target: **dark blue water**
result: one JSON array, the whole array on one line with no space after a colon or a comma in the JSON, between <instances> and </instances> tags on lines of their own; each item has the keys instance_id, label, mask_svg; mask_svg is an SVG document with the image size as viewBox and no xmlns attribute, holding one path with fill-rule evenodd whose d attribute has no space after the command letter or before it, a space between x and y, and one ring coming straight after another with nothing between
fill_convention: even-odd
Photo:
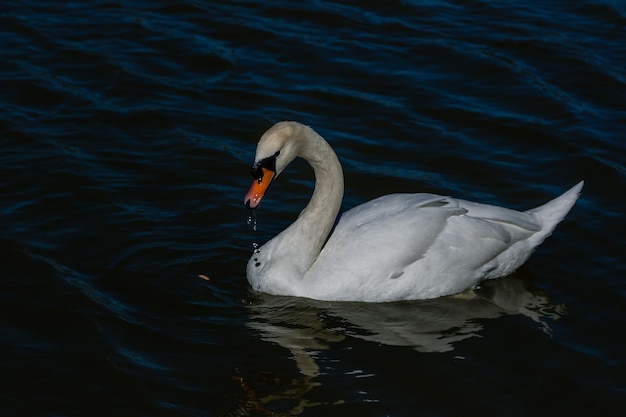
<instances>
[{"instance_id":1,"label":"dark blue water","mask_svg":"<svg viewBox=\"0 0 626 417\"><path fill-rule=\"evenodd\" d=\"M437 2L250 2L185 1L4 2L0 12L0 254L2 263L0 301L0 414L5 415L77 416L94 415L139 416L349 415L374 416L505 416L618 415L626 404L626 271L624 267L626 226L626 6L621 1ZM485 284L472 297L386 304L334 303L259 295L250 289L244 275L253 242L263 242L291 222L306 203L312 188L312 174L304 164L295 164L276 182L258 213L258 231L250 229L241 200L250 183L249 168L259 136L276 121L290 118L314 126L337 150L346 175L344 209L391 192L433 192L526 210L550 199L584 178L583 196L554 234L516 275Z\"/></svg>"}]
</instances>

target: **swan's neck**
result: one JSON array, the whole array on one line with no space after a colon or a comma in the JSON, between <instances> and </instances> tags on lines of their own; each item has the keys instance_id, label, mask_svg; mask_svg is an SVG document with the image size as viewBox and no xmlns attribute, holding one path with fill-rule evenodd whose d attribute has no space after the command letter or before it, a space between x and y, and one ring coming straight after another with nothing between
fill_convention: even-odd
<instances>
[{"instance_id":1,"label":"swan's neck","mask_svg":"<svg viewBox=\"0 0 626 417\"><path fill-rule=\"evenodd\" d=\"M285 256L290 257L287 261L297 266L298 272L302 277L317 258L324 245L333 226L340 208L344 190L343 175L341 165L335 153L327 142L310 128L304 128L299 156L303 158L312 166L315 176L315 186L313 194L308 204L302 211L296 221L275 238L281 240Z\"/></svg>"}]
</instances>

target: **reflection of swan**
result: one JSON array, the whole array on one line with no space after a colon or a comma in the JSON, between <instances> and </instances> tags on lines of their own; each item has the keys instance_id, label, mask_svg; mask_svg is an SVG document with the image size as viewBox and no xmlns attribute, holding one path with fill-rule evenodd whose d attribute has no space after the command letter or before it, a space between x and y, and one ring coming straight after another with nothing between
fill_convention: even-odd
<instances>
[{"instance_id":1,"label":"reflection of swan","mask_svg":"<svg viewBox=\"0 0 626 417\"><path fill-rule=\"evenodd\" d=\"M455 343L476 335L483 328L480 319L496 318L502 315L524 315L535 321L543 331L549 332L548 320L555 320L561 316L564 307L552 305L545 294L531 286L520 272L506 279L486 281L480 288L457 295L427 300L406 301L389 303L364 303L360 302L332 303L293 297L260 296L259 302L251 304L251 326L261 331L265 339L273 341L292 351L298 362L305 363L300 357L304 351L324 349L326 345L349 336L386 345L407 346L423 352L443 352L452 350ZM334 317L331 328L326 328L322 317ZM300 370L309 376L316 367L309 364L307 368ZM338 328L336 318L343 324Z\"/></svg>"},{"instance_id":2,"label":"reflection of swan","mask_svg":"<svg viewBox=\"0 0 626 417\"><path fill-rule=\"evenodd\" d=\"M474 286L482 280L510 274L526 261L532 252L553 230L574 204L582 187L582 182L558 198L538 208L522 212L430 194L396 194L384 196L354 208L343 215L330 236L343 196L343 176L341 166L329 144L311 128L295 122L281 122L269 129L262 137L258 145L252 171L255 180L244 201L247 208L256 208L273 178L279 175L294 158L302 157L313 167L316 179L315 189L308 205L293 224L253 253L247 267L247 276L254 289L271 294L292 295L324 300L367 301L387 301L432 298L461 292Z\"/></svg>"},{"instance_id":3,"label":"reflection of swan","mask_svg":"<svg viewBox=\"0 0 626 417\"><path fill-rule=\"evenodd\" d=\"M486 320L506 315L524 315L537 322L542 331L549 331L549 321L559 319L564 307L552 305L545 294L531 286L528 279L519 272L506 279L486 281L480 288L458 295L428 300L405 301L389 303L374 303L352 302L333 303L303 298L275 296L257 293L249 305L250 313L249 326L258 331L263 339L288 349L302 376L291 381L287 390L260 397L255 395L255 403L264 407L290 399L293 406L288 415L297 415L305 409L318 404L309 400L307 394L321 383L316 377L320 374L319 359L324 350L331 349L333 344L340 342L351 345L363 341L393 346L406 346L422 352L449 352L462 340L479 335ZM341 402L341 398L335 398L336 403Z\"/></svg>"}]
</instances>

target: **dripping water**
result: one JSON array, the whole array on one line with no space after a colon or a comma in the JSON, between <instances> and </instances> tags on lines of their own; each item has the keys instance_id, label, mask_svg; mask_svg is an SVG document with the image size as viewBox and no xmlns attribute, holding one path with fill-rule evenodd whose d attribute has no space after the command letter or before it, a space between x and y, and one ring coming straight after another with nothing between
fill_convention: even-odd
<instances>
[{"instance_id":1,"label":"dripping water","mask_svg":"<svg viewBox=\"0 0 626 417\"><path fill-rule=\"evenodd\" d=\"M249 215L246 223L251 227L252 227L253 231L257 232L257 222L256 213L255 211L251 211Z\"/></svg>"},{"instance_id":2,"label":"dripping water","mask_svg":"<svg viewBox=\"0 0 626 417\"><path fill-rule=\"evenodd\" d=\"M255 211L251 211L246 222L253 230L255 233L257 230L257 220L256 213ZM259 247L260 246L257 242L253 242L252 245L254 254L258 254L260 252Z\"/></svg>"}]
</instances>

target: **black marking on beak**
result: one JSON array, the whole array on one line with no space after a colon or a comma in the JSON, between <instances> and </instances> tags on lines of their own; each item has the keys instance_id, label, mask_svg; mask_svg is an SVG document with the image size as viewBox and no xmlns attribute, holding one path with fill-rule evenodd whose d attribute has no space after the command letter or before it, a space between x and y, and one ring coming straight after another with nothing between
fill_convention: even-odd
<instances>
[{"instance_id":1,"label":"black marking on beak","mask_svg":"<svg viewBox=\"0 0 626 417\"><path fill-rule=\"evenodd\" d=\"M255 163L251 167L251 175L260 183L263 177L263 172L262 168L264 168L276 172L276 159L280 152L281 151L277 151L273 156L265 158Z\"/></svg>"}]
</instances>

